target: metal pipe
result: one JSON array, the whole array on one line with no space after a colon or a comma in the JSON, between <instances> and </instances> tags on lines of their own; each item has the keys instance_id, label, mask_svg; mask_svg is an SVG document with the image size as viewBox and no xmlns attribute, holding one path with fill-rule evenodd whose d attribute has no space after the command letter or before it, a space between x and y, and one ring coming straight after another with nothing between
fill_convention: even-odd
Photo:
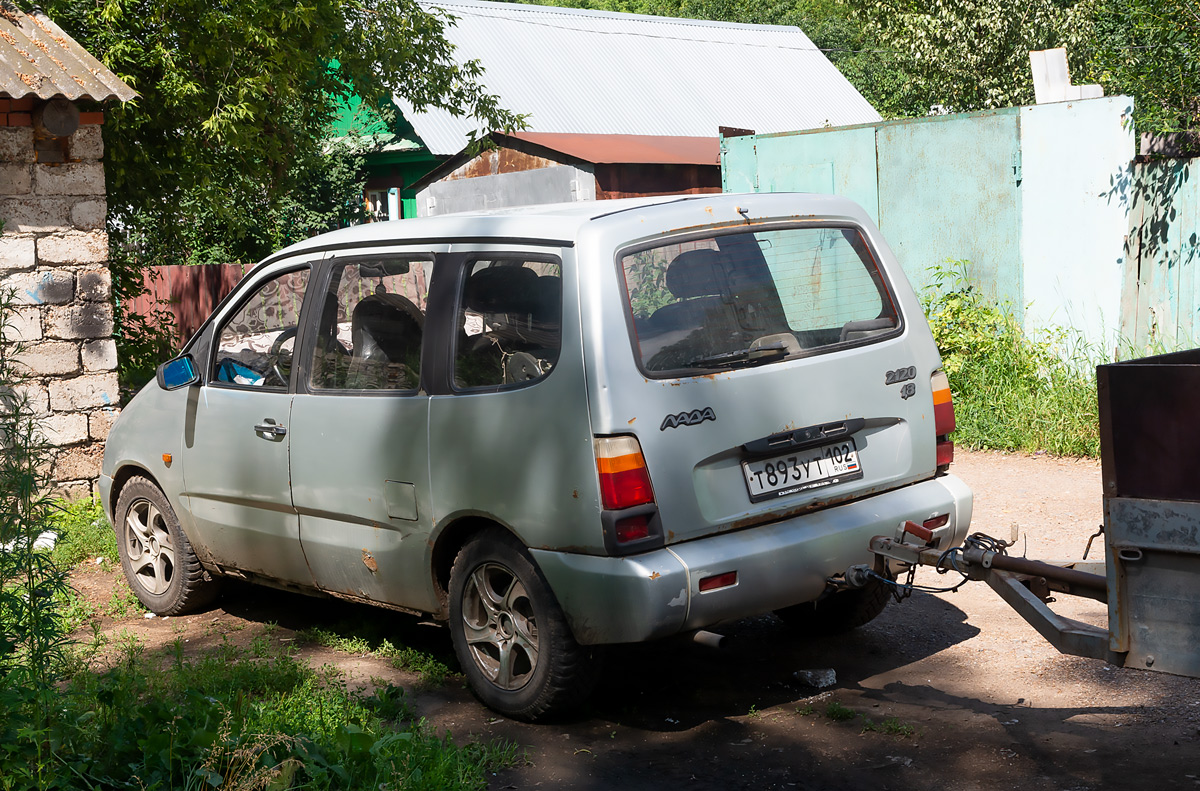
<instances>
[{"instance_id":1,"label":"metal pipe","mask_svg":"<svg viewBox=\"0 0 1200 791\"><path fill-rule=\"evenodd\" d=\"M703 630L698 630L693 635L693 640L697 643L711 648L718 649L722 647L726 636Z\"/></svg>"},{"instance_id":2,"label":"metal pipe","mask_svg":"<svg viewBox=\"0 0 1200 791\"><path fill-rule=\"evenodd\" d=\"M1041 577L1063 583L1069 586L1103 592L1107 592L1107 579L1103 576L1079 571L1039 561L996 553L972 547L963 552L964 559L971 563L1000 570Z\"/></svg>"}]
</instances>

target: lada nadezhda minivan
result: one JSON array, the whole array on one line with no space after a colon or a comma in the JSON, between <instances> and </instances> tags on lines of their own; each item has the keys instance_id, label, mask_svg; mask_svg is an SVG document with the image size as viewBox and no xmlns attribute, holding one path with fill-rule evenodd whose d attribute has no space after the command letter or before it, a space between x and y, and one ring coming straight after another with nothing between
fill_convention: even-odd
<instances>
[{"instance_id":1,"label":"lada nadezhda minivan","mask_svg":"<svg viewBox=\"0 0 1200 791\"><path fill-rule=\"evenodd\" d=\"M865 623L884 609L897 568L877 562L867 546L874 535L898 536L906 520L925 526L929 545L948 548L965 537L972 493L946 470L952 456L953 408L938 354L917 298L879 232L861 209L845 199L799 193L673 197L578 203L369 224L314 237L273 255L250 272L182 350L123 411L108 440L100 488L131 587L150 610L166 616L203 607L226 576L437 617L447 622L458 659L477 697L500 713L531 720L577 703L593 686L603 645L665 638L771 610L801 629L833 631Z\"/></svg>"}]
</instances>

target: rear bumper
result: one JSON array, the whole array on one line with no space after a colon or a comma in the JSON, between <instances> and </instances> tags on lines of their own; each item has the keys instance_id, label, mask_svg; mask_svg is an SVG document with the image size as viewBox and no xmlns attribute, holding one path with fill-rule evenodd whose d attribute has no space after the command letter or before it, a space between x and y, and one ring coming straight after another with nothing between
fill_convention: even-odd
<instances>
[{"instance_id":1,"label":"rear bumper","mask_svg":"<svg viewBox=\"0 0 1200 791\"><path fill-rule=\"evenodd\" d=\"M876 535L894 536L905 519L920 523L936 514L950 513L950 522L935 532L936 546L944 549L962 542L970 525L973 497L968 487L951 474L860 500L766 525L706 537L638 555L619 558L591 556L545 550L531 550L565 612L577 640L584 644L638 642L663 637L816 599L825 590L827 577L843 572L851 565L874 562L867 544ZM700 593L699 580L732 571L739 573L737 585Z\"/></svg>"}]
</instances>

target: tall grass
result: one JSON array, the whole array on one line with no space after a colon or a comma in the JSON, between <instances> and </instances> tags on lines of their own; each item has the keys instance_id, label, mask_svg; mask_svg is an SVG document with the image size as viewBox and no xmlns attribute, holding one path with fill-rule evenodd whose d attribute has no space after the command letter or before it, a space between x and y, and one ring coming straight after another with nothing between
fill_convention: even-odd
<instances>
[{"instance_id":1,"label":"tall grass","mask_svg":"<svg viewBox=\"0 0 1200 791\"><path fill-rule=\"evenodd\" d=\"M1096 457L1100 450L1095 365L1111 361L1104 351L1085 342L1078 332L1065 328L1026 333L1010 306L989 301L968 281L965 261L952 261L932 269L931 285L922 293L922 301L951 386L956 416L955 444L966 447L1023 451L1045 451L1059 455Z\"/></svg>"}]
</instances>

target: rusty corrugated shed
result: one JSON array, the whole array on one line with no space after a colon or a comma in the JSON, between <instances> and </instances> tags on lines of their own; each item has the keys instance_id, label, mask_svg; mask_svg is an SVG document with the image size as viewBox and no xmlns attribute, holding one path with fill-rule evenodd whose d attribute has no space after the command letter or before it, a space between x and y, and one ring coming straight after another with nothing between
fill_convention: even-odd
<instances>
[{"instance_id":1,"label":"rusty corrugated shed","mask_svg":"<svg viewBox=\"0 0 1200 791\"><path fill-rule=\"evenodd\" d=\"M625 164L680 164L719 165L720 140L716 137L666 136L516 132L508 135L496 135L501 138L512 137L587 162L598 164L620 163Z\"/></svg>"},{"instance_id":2,"label":"rusty corrugated shed","mask_svg":"<svg viewBox=\"0 0 1200 791\"><path fill-rule=\"evenodd\" d=\"M27 14L6 0L0 0L0 96L17 99L29 96L46 99L60 96L69 100L87 99L99 102L115 99L128 102L136 93L42 13Z\"/></svg>"},{"instance_id":3,"label":"rusty corrugated shed","mask_svg":"<svg viewBox=\"0 0 1200 791\"><path fill-rule=\"evenodd\" d=\"M444 30L459 62L475 59L484 67L481 83L510 111L526 115L527 129L538 132L672 136L716 136L721 125L769 133L873 122L881 117L799 28L672 18L480 0L418 0L424 9L441 9L458 20ZM477 120L431 106L418 113L412 104L397 95L396 105L434 155L454 155L466 145L468 134L479 129Z\"/></svg>"}]
</instances>

